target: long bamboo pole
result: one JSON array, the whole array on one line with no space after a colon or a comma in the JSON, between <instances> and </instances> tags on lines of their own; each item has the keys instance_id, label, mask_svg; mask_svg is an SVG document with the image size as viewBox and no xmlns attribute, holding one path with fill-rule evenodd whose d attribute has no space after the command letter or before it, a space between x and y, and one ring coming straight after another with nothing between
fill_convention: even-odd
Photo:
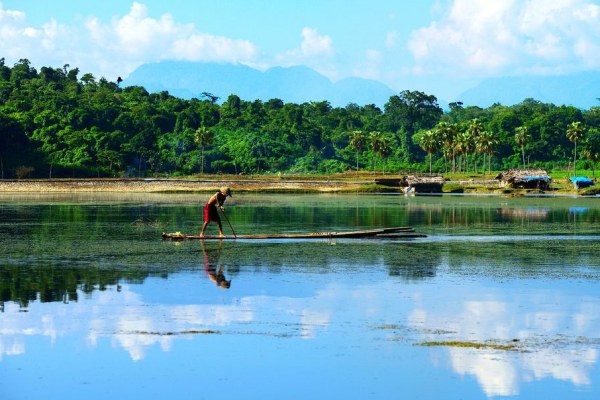
<instances>
[{"instance_id":1,"label":"long bamboo pole","mask_svg":"<svg viewBox=\"0 0 600 400\"><path fill-rule=\"evenodd\" d=\"M234 237L234 238L238 238L237 237L234 230L233 229L233 228L227 216L223 210L220 211L224 214L223 215L227 221L233 233Z\"/></svg>"}]
</instances>

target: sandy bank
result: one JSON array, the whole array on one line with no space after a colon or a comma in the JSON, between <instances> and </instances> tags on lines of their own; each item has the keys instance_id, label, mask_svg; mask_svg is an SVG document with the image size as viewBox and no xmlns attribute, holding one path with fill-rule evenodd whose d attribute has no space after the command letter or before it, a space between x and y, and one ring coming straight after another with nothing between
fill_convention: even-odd
<instances>
[{"instance_id":1,"label":"sandy bank","mask_svg":"<svg viewBox=\"0 0 600 400\"><path fill-rule=\"evenodd\" d=\"M255 192L259 191L304 192L325 192L350 191L373 183L366 181L281 181L259 180L203 180L129 179L59 179L55 180L0 180L0 192L106 192L139 193L184 192L208 192L217 190L223 186L229 186L235 191Z\"/></svg>"}]
</instances>

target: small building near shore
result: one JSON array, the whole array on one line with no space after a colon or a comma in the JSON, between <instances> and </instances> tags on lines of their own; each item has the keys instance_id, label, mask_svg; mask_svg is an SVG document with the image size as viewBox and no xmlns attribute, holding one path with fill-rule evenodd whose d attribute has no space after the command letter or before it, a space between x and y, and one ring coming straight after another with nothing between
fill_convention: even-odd
<instances>
[{"instance_id":1,"label":"small building near shore","mask_svg":"<svg viewBox=\"0 0 600 400\"><path fill-rule=\"evenodd\" d=\"M396 179L378 179L374 182L377 184L393 187L398 187L403 188L405 192L422 193L441 193L443 185L445 182L444 178L440 175L407 175L402 178Z\"/></svg>"},{"instance_id":2,"label":"small building near shore","mask_svg":"<svg viewBox=\"0 0 600 400\"><path fill-rule=\"evenodd\" d=\"M500 186L513 188L534 189L546 190L550 189L552 180L547 171L542 169L528 168L526 169L510 169L497 175L495 179L500 180Z\"/></svg>"}]
</instances>

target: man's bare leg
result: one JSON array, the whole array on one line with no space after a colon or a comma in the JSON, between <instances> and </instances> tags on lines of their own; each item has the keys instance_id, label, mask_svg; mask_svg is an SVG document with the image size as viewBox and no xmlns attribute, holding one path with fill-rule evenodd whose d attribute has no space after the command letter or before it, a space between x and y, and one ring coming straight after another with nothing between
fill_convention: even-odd
<instances>
[{"instance_id":1,"label":"man's bare leg","mask_svg":"<svg viewBox=\"0 0 600 400\"><path fill-rule=\"evenodd\" d=\"M207 224L208 226L209 221L205 221L203 225L201 230L200 237L204 237L204 232L206 228Z\"/></svg>"},{"instance_id":2,"label":"man's bare leg","mask_svg":"<svg viewBox=\"0 0 600 400\"><path fill-rule=\"evenodd\" d=\"M217 221L218 229L219 229L220 237L223 237L221 238L227 237L223 234L222 229L222 225L220 221Z\"/></svg>"}]
</instances>

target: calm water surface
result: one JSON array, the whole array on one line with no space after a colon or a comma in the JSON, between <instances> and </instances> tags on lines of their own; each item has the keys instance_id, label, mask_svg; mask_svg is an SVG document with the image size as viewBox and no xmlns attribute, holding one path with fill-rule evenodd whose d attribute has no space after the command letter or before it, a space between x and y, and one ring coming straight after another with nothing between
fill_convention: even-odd
<instances>
[{"instance_id":1,"label":"calm water surface","mask_svg":"<svg viewBox=\"0 0 600 400\"><path fill-rule=\"evenodd\" d=\"M0 194L0 400L40 399L175 398L202 399L277 399L452 398L597 399L600 395L600 198L522 198L455 196L410 198L394 195L275 195L235 195L226 202L226 212L238 234L329 231L389 226L412 226L429 237L416 239L304 240L174 242L163 242L159 234L164 231L198 232L205 195L48 194L44 195ZM418 344L449 341L516 345L516 351L440 346L426 347Z\"/></svg>"}]
</instances>

